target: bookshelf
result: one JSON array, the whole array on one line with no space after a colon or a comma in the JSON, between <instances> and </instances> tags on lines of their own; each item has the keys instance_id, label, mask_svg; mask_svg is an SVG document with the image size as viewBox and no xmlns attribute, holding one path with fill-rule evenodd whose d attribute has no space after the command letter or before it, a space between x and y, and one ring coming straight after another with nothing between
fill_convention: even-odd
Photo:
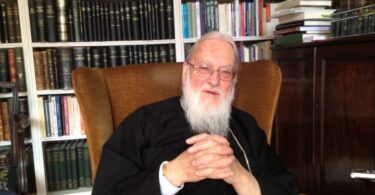
<instances>
[{"instance_id":1,"label":"bookshelf","mask_svg":"<svg viewBox=\"0 0 375 195\"><path fill-rule=\"evenodd\" d=\"M45 137L43 131L44 127L40 117L42 114L39 98L47 96L57 96L74 95L74 89L38 89L37 84L34 54L35 51L47 49L72 48L78 47L101 48L116 46L145 46L172 45L174 52L174 60L181 63L184 59L186 46L193 43L198 39L197 37L187 38L183 38L183 27L182 23L183 17L181 12L182 6L185 1L175 0L170 0L173 4L173 22L174 38L142 40L131 40L87 41L76 41L72 42L68 41L46 42L33 42L32 29L30 19L29 0L17 0L18 6L20 28L21 42L15 43L0 43L0 49L5 48L15 48L20 47L23 51L23 59L26 78L27 92L20 93L20 95L27 98L29 109L29 113L31 121L31 137L30 141L33 151L35 178L36 176L36 186L37 194L90 194L91 188L85 187L74 190L69 190L49 192L48 190L46 161L45 150L48 144L55 142L64 141L68 142L71 141L85 139L84 135L59 136L55 137ZM240 44L244 43L249 44L256 42L270 41L274 36L238 36L234 36L235 41ZM10 97L10 94L0 94L0 99ZM0 142L0 146L9 145L9 142ZM235 5L239 5L240 0L233 0ZM75 0L66 0L66 2L77 1ZM8 0L0 0L2 2Z\"/></svg>"}]
</instances>

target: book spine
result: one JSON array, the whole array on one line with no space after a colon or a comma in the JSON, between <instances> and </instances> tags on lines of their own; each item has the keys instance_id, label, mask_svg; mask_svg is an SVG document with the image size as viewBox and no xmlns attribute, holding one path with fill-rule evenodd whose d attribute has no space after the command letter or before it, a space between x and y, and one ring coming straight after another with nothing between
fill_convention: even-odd
<instances>
[{"instance_id":1,"label":"book spine","mask_svg":"<svg viewBox=\"0 0 375 195\"><path fill-rule=\"evenodd\" d=\"M127 33L126 31L127 36L127 40L135 40L135 38L133 36L132 29L132 25L131 10L131 6L129 1L125 1L125 15L126 25Z\"/></svg>"},{"instance_id":2,"label":"book spine","mask_svg":"<svg viewBox=\"0 0 375 195\"><path fill-rule=\"evenodd\" d=\"M13 48L8 48L7 51L8 62L9 72L9 76L10 82L17 82L17 66L16 62L15 49Z\"/></svg>"},{"instance_id":3,"label":"book spine","mask_svg":"<svg viewBox=\"0 0 375 195\"><path fill-rule=\"evenodd\" d=\"M159 21L160 37L158 38L165 39L167 38L166 28L166 26L167 20L166 22L167 17L166 12L166 6L165 1L167 0L159 0L159 14L158 12L159 17Z\"/></svg>"},{"instance_id":4,"label":"book spine","mask_svg":"<svg viewBox=\"0 0 375 195\"><path fill-rule=\"evenodd\" d=\"M85 51L84 47L74 47L73 50L73 55L74 67L72 68L76 69L77 68L86 66L85 62L85 58L84 53L85 55Z\"/></svg>"},{"instance_id":5,"label":"book spine","mask_svg":"<svg viewBox=\"0 0 375 195\"><path fill-rule=\"evenodd\" d=\"M58 73L58 77L60 85L60 88L65 89L71 89L72 87L72 79L71 75L73 63L72 62L72 58L71 49L69 48L58 48L57 51L57 61Z\"/></svg>"},{"instance_id":6,"label":"book spine","mask_svg":"<svg viewBox=\"0 0 375 195\"><path fill-rule=\"evenodd\" d=\"M45 16L47 31L47 41L51 42L55 42L57 41L56 22L56 17L55 15L57 10L56 9L55 0L46 0L45 3L46 15Z\"/></svg>"},{"instance_id":7,"label":"book spine","mask_svg":"<svg viewBox=\"0 0 375 195\"><path fill-rule=\"evenodd\" d=\"M54 96L55 100L55 105L57 124L57 136L62 136L64 135L63 124L63 115L61 107L61 96Z\"/></svg>"},{"instance_id":8,"label":"book spine","mask_svg":"<svg viewBox=\"0 0 375 195\"><path fill-rule=\"evenodd\" d=\"M91 171L90 160L88 150L88 146L86 141L85 140L82 146L83 157L84 171L84 186L88 187L91 186L92 186Z\"/></svg>"},{"instance_id":9,"label":"book spine","mask_svg":"<svg viewBox=\"0 0 375 195\"><path fill-rule=\"evenodd\" d=\"M167 33L167 38L169 39L173 39L174 37L174 22L173 5L173 0L166 0L166 15L167 23L166 21L167 29L166 27Z\"/></svg>"},{"instance_id":10,"label":"book spine","mask_svg":"<svg viewBox=\"0 0 375 195\"><path fill-rule=\"evenodd\" d=\"M145 25L146 27L145 22L145 9L143 1L145 0L139 0L138 4L139 20L139 27L140 39L142 40L146 40L146 30Z\"/></svg>"},{"instance_id":11,"label":"book spine","mask_svg":"<svg viewBox=\"0 0 375 195\"><path fill-rule=\"evenodd\" d=\"M0 82L9 82L9 70L7 60L7 49L0 49ZM5 93L9 91L8 90L3 88L0 90L1 93Z\"/></svg>"},{"instance_id":12,"label":"book spine","mask_svg":"<svg viewBox=\"0 0 375 195\"><path fill-rule=\"evenodd\" d=\"M81 187L85 186L84 177L85 179L84 166L85 166L83 154L82 142L79 142L77 145L77 155L78 171L78 186Z\"/></svg>"},{"instance_id":13,"label":"book spine","mask_svg":"<svg viewBox=\"0 0 375 195\"><path fill-rule=\"evenodd\" d=\"M109 55L110 67L116 67L118 63L117 62L117 50L115 46L110 46L109 49Z\"/></svg>"},{"instance_id":14,"label":"book spine","mask_svg":"<svg viewBox=\"0 0 375 195\"><path fill-rule=\"evenodd\" d=\"M45 131L46 137L51 137L51 123L50 119L49 106L48 99L44 98L43 99L43 105L44 111L45 127Z\"/></svg>"},{"instance_id":15,"label":"book spine","mask_svg":"<svg viewBox=\"0 0 375 195\"><path fill-rule=\"evenodd\" d=\"M43 0L35 0L36 15L37 25L37 33L38 37L37 41L42 42L46 41L45 32L45 19L44 14L45 12Z\"/></svg>"},{"instance_id":16,"label":"book spine","mask_svg":"<svg viewBox=\"0 0 375 195\"><path fill-rule=\"evenodd\" d=\"M58 39L60 41L67 41L69 40L68 33L68 28L67 13L67 9L66 0L57 0L57 5L56 3L57 11L57 21Z\"/></svg>"},{"instance_id":17,"label":"book spine","mask_svg":"<svg viewBox=\"0 0 375 195\"><path fill-rule=\"evenodd\" d=\"M131 0L131 18L132 24L131 22L132 32L132 40L138 40L140 39L139 32L139 15L138 4L136 0Z\"/></svg>"},{"instance_id":18,"label":"book spine","mask_svg":"<svg viewBox=\"0 0 375 195\"><path fill-rule=\"evenodd\" d=\"M101 56L99 50L99 48L92 48L92 52L93 66L95 68L100 68L101 66Z\"/></svg>"},{"instance_id":19,"label":"book spine","mask_svg":"<svg viewBox=\"0 0 375 195\"><path fill-rule=\"evenodd\" d=\"M67 180L67 171L66 162L67 164L65 149L66 151L66 142L62 142L60 146L59 145L58 154L58 160L60 176L61 180L60 181L60 190L66 190L68 189Z\"/></svg>"},{"instance_id":20,"label":"book spine","mask_svg":"<svg viewBox=\"0 0 375 195\"><path fill-rule=\"evenodd\" d=\"M9 105L8 101L3 101L0 103L1 109L3 126L4 136L4 140L6 141L10 141L10 123L10 112Z\"/></svg>"},{"instance_id":21,"label":"book spine","mask_svg":"<svg viewBox=\"0 0 375 195\"><path fill-rule=\"evenodd\" d=\"M73 31L74 36L73 40L76 41L82 41L81 34L81 26L80 9L81 1L79 0L75 0L71 1L72 12L73 22Z\"/></svg>"},{"instance_id":22,"label":"book spine","mask_svg":"<svg viewBox=\"0 0 375 195\"><path fill-rule=\"evenodd\" d=\"M62 96L62 107L64 119L63 124L64 122L64 135L70 135L70 130L69 117L72 117L70 116L69 116L68 105L68 101L67 96Z\"/></svg>"},{"instance_id":23,"label":"book spine","mask_svg":"<svg viewBox=\"0 0 375 195\"><path fill-rule=\"evenodd\" d=\"M15 48L16 68L17 66L17 78L19 90L21 92L25 92L26 90L26 81L24 65L23 58L23 52L22 48Z\"/></svg>"},{"instance_id":24,"label":"book spine","mask_svg":"<svg viewBox=\"0 0 375 195\"><path fill-rule=\"evenodd\" d=\"M110 40L114 41L115 39L116 41L116 31L115 14L115 7L114 2L109 2L109 7L108 5L109 11L109 21L108 21L110 24L110 31L108 32L112 32L110 34Z\"/></svg>"},{"instance_id":25,"label":"book spine","mask_svg":"<svg viewBox=\"0 0 375 195\"><path fill-rule=\"evenodd\" d=\"M14 19L13 17L14 23L15 38L15 42L20 42L22 41L21 38L20 22L19 19L19 12L17 3L13 3L11 4L13 9L14 15Z\"/></svg>"},{"instance_id":26,"label":"book spine","mask_svg":"<svg viewBox=\"0 0 375 195\"><path fill-rule=\"evenodd\" d=\"M1 107L0 109L0 141L4 141L4 132L3 125L4 127L2 114L1 111Z\"/></svg>"},{"instance_id":27,"label":"book spine","mask_svg":"<svg viewBox=\"0 0 375 195\"><path fill-rule=\"evenodd\" d=\"M50 191L50 192L55 190L55 180L53 159L54 159L53 155L52 144L50 144L45 150L46 159L47 175L47 181L48 191Z\"/></svg>"},{"instance_id":28,"label":"book spine","mask_svg":"<svg viewBox=\"0 0 375 195\"><path fill-rule=\"evenodd\" d=\"M14 17L14 11L13 7L9 4L7 4L6 7L7 23L8 34L9 38L9 42L13 43L16 42L15 28Z\"/></svg>"},{"instance_id":29,"label":"book spine","mask_svg":"<svg viewBox=\"0 0 375 195\"><path fill-rule=\"evenodd\" d=\"M8 19L7 20L6 9L6 5L4 4L0 4L0 11L2 12L0 12L2 20L0 22L1 27L3 34L1 39L3 43L8 43L9 41L8 27L7 21Z\"/></svg>"}]
</instances>

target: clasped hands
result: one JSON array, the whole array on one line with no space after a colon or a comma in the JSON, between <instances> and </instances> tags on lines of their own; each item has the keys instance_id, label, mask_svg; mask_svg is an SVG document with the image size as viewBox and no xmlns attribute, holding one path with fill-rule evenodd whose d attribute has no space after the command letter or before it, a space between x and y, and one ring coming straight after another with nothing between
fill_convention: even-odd
<instances>
[{"instance_id":1,"label":"clasped hands","mask_svg":"<svg viewBox=\"0 0 375 195\"><path fill-rule=\"evenodd\" d=\"M249 182L254 182L254 178L236 159L228 141L224 136L214 135L204 133L193 136L187 139L185 142L191 146L166 165L166 177L174 186L180 186L188 182L196 182L207 178L214 179L222 179L236 188L236 186L245 185Z\"/></svg>"}]
</instances>

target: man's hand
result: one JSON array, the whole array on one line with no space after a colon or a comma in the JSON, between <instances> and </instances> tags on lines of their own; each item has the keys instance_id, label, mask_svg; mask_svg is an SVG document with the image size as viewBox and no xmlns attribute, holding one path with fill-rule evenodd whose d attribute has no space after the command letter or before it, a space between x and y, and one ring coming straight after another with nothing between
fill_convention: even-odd
<instances>
[{"instance_id":1,"label":"man's hand","mask_svg":"<svg viewBox=\"0 0 375 195\"><path fill-rule=\"evenodd\" d=\"M258 183L251 173L250 173L236 160L231 147L227 139L218 135L201 134L191 137L185 141L192 146L189 148L167 164L167 172L166 176L170 182L176 186L180 186L187 182L196 182L207 178L214 179L222 179L227 183L232 185L238 194L260 194L260 189Z\"/></svg>"},{"instance_id":2,"label":"man's hand","mask_svg":"<svg viewBox=\"0 0 375 195\"><path fill-rule=\"evenodd\" d=\"M234 158L232 149L229 146L229 142L224 138L220 136L214 135L204 134L200 134L190 138L186 140L187 143L193 145L166 165L166 177L172 184L176 186L180 186L187 182L195 182L207 178L217 179L221 179L229 176L234 174L227 169L228 164L232 163Z\"/></svg>"}]
</instances>

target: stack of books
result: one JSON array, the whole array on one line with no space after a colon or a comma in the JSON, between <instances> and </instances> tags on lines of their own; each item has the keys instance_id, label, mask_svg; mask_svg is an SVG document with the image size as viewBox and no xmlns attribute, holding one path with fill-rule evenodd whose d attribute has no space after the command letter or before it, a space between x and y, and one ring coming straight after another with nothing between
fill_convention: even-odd
<instances>
[{"instance_id":1,"label":"stack of books","mask_svg":"<svg viewBox=\"0 0 375 195\"><path fill-rule=\"evenodd\" d=\"M330 35L331 14L336 10L328 8L332 5L332 0L288 0L278 4L272 17L274 18L278 18L279 22L275 29L274 34L281 36L274 39L274 45L280 45L301 43L327 39Z\"/></svg>"}]
</instances>

